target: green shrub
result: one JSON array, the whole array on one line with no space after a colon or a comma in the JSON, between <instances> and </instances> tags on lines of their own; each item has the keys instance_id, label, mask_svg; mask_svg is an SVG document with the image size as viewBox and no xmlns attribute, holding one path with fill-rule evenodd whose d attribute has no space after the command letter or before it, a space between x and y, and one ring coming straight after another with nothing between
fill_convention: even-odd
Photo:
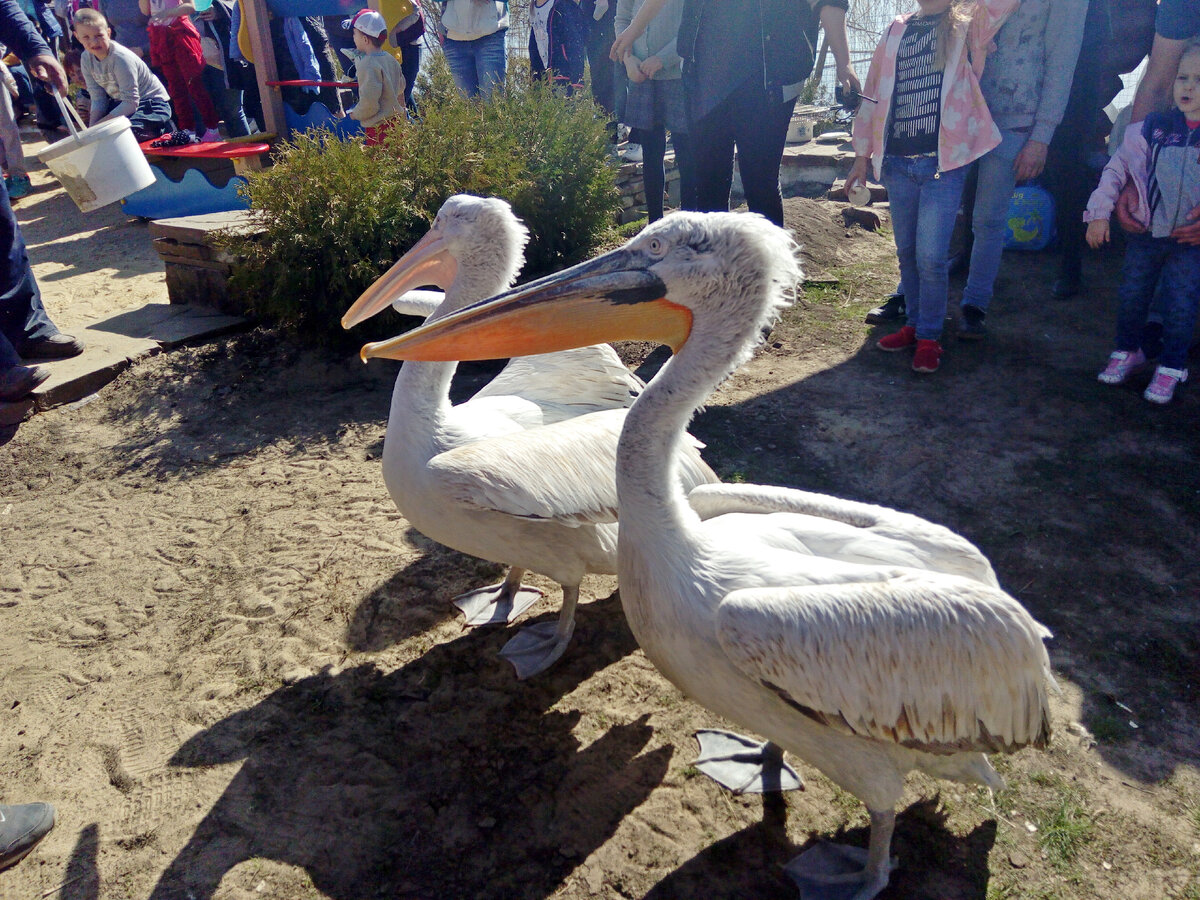
<instances>
[{"instance_id":1,"label":"green shrub","mask_svg":"<svg viewBox=\"0 0 1200 900\"><path fill-rule=\"evenodd\" d=\"M618 205L613 165L607 153L604 116L587 97L564 98L541 84L530 85L527 72L514 65L506 84L487 101L465 99L458 93L443 59L438 57L419 83L420 122L399 124L380 147L365 148L361 140L339 142L323 131L295 136L276 150L273 166L251 176L245 190L262 230L252 237L226 234L221 243L245 261L235 269L232 285L256 315L319 340L337 339L340 316L355 298L424 232L446 197L461 192L505 198L532 231L524 275L542 274L583 259L606 238ZM384 334L396 324L384 318L374 331Z\"/></svg>"}]
</instances>

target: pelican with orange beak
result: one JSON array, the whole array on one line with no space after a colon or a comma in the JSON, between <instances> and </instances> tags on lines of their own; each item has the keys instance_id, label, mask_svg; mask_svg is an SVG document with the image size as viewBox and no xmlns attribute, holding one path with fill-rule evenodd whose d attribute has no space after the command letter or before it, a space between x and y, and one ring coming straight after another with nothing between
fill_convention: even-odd
<instances>
[{"instance_id":1,"label":"pelican with orange beak","mask_svg":"<svg viewBox=\"0 0 1200 900\"><path fill-rule=\"evenodd\" d=\"M911 770L997 789L1004 784L984 754L1046 745L1051 731L1046 689L1053 684L1043 641L1050 633L999 586L988 560L963 537L910 514L781 487L709 484L688 491L680 486L678 455L691 414L750 354L765 327L774 321L801 275L791 237L758 215L677 213L651 225L620 250L438 319L400 338L363 347L363 355L422 360L475 359L566 348L607 338L661 339L677 353L638 397L626 416L617 454L620 598L632 630L648 658L687 696L802 757L867 805L871 824L868 850L820 843L787 865L804 894L870 900L886 886L892 866L891 839L905 775Z\"/></svg>"},{"instance_id":2,"label":"pelican with orange beak","mask_svg":"<svg viewBox=\"0 0 1200 900\"><path fill-rule=\"evenodd\" d=\"M401 368L395 384L382 457L384 482L397 507L417 531L455 550L512 566L503 582L455 598L471 626L513 620L540 598L541 591L520 585L527 569L543 574L562 584L563 602L559 620L523 628L501 651L523 679L542 671L560 657L571 639L580 584L585 573L616 573L615 448L627 407L643 386L607 344L512 360L496 378L466 402L452 406L449 393L455 362L408 362ZM434 321L509 286L521 265L527 232L505 201L461 195L446 200L428 233L348 309L341 322L348 329L394 304L403 312L427 312ZM689 487L717 479L691 445L682 464ZM435 310L424 309L433 295L412 290L431 283L445 290L445 298ZM587 513L598 496L603 514Z\"/></svg>"}]
</instances>

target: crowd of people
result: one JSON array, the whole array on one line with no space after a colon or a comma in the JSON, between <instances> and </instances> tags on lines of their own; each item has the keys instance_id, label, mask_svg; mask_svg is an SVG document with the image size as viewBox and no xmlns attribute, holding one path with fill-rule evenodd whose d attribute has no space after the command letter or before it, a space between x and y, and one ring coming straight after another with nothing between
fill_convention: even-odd
<instances>
[{"instance_id":1,"label":"crowd of people","mask_svg":"<svg viewBox=\"0 0 1200 900\"><path fill-rule=\"evenodd\" d=\"M872 177L888 188L901 280L895 293L867 316L868 324L898 322L901 328L876 342L882 351L913 351L912 369L923 374L939 370L949 297L950 245L963 206L970 217L969 260L958 315L958 338L983 341L1004 251L1011 199L1016 185L1044 176L1058 208L1061 269L1051 293L1064 299L1080 292L1085 220L1112 208L1130 237L1122 290L1118 347L1099 380L1118 384L1153 358L1160 358L1146 399L1165 404L1188 374L1184 365L1200 295L1191 248L1200 242L1200 197L1186 150L1200 139L1186 108L1174 99L1183 122L1145 121L1185 79L1190 43L1200 32L1196 0L917 0L917 8L887 25L875 50L854 127L855 162L846 184L848 191ZM803 81L810 74L821 28L835 61L838 83L855 95L861 88L848 54L845 21L847 0L762 0L750 16L741 5L697 0L616 0L615 13L606 0L532 0L529 51L534 75L578 91L588 62L598 102L630 129L630 141L642 147L648 219L662 217L668 134L680 175L681 207L701 211L727 209L735 155L748 208L782 225L779 172L785 138ZM468 95L485 95L504 76L503 35L508 23L505 3L445 0L446 50L457 84ZM1104 177L1100 192L1127 185L1106 207L1090 194L1100 179L1091 162L1111 125L1103 111L1149 50L1150 57L1121 154L1113 160L1129 178ZM1164 139L1187 164L1182 178L1154 164ZM1099 246L1099 226L1088 226L1086 242ZM1136 154L1152 158L1149 167L1130 164ZM606 45L612 69L600 57Z\"/></svg>"},{"instance_id":2,"label":"crowd of people","mask_svg":"<svg viewBox=\"0 0 1200 900\"><path fill-rule=\"evenodd\" d=\"M0 69L7 90L0 90L0 158L6 174L0 209L0 403L26 400L52 373L41 363L75 357L85 349L80 339L60 333L46 313L11 202L30 190L17 121L29 109L49 139L68 129L62 117L66 98L74 85L86 124L94 125L124 115L139 141L157 139L170 146L244 136L264 128L255 72L238 47L239 6L231 0L212 0L201 10L189 0L0 0L0 41L10 55ZM283 87L284 99L302 114L320 97L337 117L343 114L341 96L335 89L330 35L336 27L347 73L358 78L358 102L346 112L362 123L368 144L381 141L388 122L412 108L412 83L420 63L419 43L425 22L415 7L392 29L377 11L364 10L350 18L272 18L270 27L280 78L316 82Z\"/></svg>"},{"instance_id":3,"label":"crowd of people","mask_svg":"<svg viewBox=\"0 0 1200 900\"><path fill-rule=\"evenodd\" d=\"M896 292L868 315L868 323L904 322L876 343L885 352L913 351L912 369L925 374L939 369L947 304L951 237L966 191L973 238L960 310L959 338L982 340L1004 246L1006 218L1014 186L1049 169L1062 220L1062 268L1052 294L1065 298L1080 292L1083 221L1088 245L1098 247L1109 239L1109 220L1114 211L1128 234L1119 298L1116 349L1098 378L1103 383L1120 384L1158 358L1145 398L1157 404L1168 404L1187 375L1186 360L1200 302L1200 175L1200 5L1188 0L1135 3L1118 0L918 0L918 8L887 26L874 54L854 128L855 161L846 189L865 183L869 170L888 188L901 280ZM1134 69L1148 48L1151 55L1119 148L1099 179L1089 176L1085 153L1097 136L1102 109L1120 90L1119 74Z\"/></svg>"}]
</instances>

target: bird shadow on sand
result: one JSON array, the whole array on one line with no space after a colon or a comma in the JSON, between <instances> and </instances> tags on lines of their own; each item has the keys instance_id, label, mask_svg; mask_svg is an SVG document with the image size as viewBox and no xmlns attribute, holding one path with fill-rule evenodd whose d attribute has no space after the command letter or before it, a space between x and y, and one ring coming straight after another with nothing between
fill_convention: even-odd
<instances>
[{"instance_id":1,"label":"bird shadow on sand","mask_svg":"<svg viewBox=\"0 0 1200 900\"><path fill-rule=\"evenodd\" d=\"M501 580L506 570L504 566L461 554L428 540L410 527L404 539L422 548L424 552L371 591L359 601L348 622L344 639L347 646L354 652L377 652L399 644L412 637L429 631L445 621L463 618L451 601L459 594Z\"/></svg>"},{"instance_id":2,"label":"bird shadow on sand","mask_svg":"<svg viewBox=\"0 0 1200 900\"><path fill-rule=\"evenodd\" d=\"M585 747L572 732L580 716L549 708L607 663L632 648L623 644L575 653L540 679L522 684L501 668L477 666L491 645L486 632L474 630L387 674L370 664L315 675L275 691L253 707L231 715L188 740L170 760L175 767L201 767L244 761L238 773L161 877L151 896L155 900L212 898L225 874L247 859L266 858L303 868L322 895L339 900L385 897L543 898L552 895L579 862L610 837L623 818L644 801L666 774L672 748L645 749L653 734L644 717L612 727ZM593 606L580 615L585 630L614 611Z\"/></svg>"},{"instance_id":3,"label":"bird shadow on sand","mask_svg":"<svg viewBox=\"0 0 1200 900\"><path fill-rule=\"evenodd\" d=\"M645 896L645 900L689 900L702 896L709 900L737 900L749 896L764 900L797 900L798 888L783 869L790 860L825 839L866 848L870 831L866 826L840 830L826 838L809 837L802 846L794 846L788 838L786 802L780 794L763 796L763 819L709 846L656 884ZM984 821L963 838L949 832L937 796L917 801L898 814L892 852L901 862L878 900L935 900L946 897L983 900L987 895L988 859L996 837L996 821Z\"/></svg>"}]
</instances>

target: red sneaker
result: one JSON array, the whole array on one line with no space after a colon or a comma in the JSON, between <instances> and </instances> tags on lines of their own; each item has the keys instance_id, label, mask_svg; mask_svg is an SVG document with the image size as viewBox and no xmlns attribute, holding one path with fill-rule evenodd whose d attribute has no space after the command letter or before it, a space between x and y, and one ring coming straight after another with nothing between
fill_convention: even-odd
<instances>
[{"instance_id":1,"label":"red sneaker","mask_svg":"<svg viewBox=\"0 0 1200 900\"><path fill-rule=\"evenodd\" d=\"M938 341L929 339L916 340L917 346L912 365L914 371L920 373L932 373L938 370L943 350Z\"/></svg>"},{"instance_id":2,"label":"red sneaker","mask_svg":"<svg viewBox=\"0 0 1200 900\"><path fill-rule=\"evenodd\" d=\"M918 343L915 333L915 327L906 325L896 332L882 338L875 343L878 348L885 351L893 352L905 349Z\"/></svg>"}]
</instances>

